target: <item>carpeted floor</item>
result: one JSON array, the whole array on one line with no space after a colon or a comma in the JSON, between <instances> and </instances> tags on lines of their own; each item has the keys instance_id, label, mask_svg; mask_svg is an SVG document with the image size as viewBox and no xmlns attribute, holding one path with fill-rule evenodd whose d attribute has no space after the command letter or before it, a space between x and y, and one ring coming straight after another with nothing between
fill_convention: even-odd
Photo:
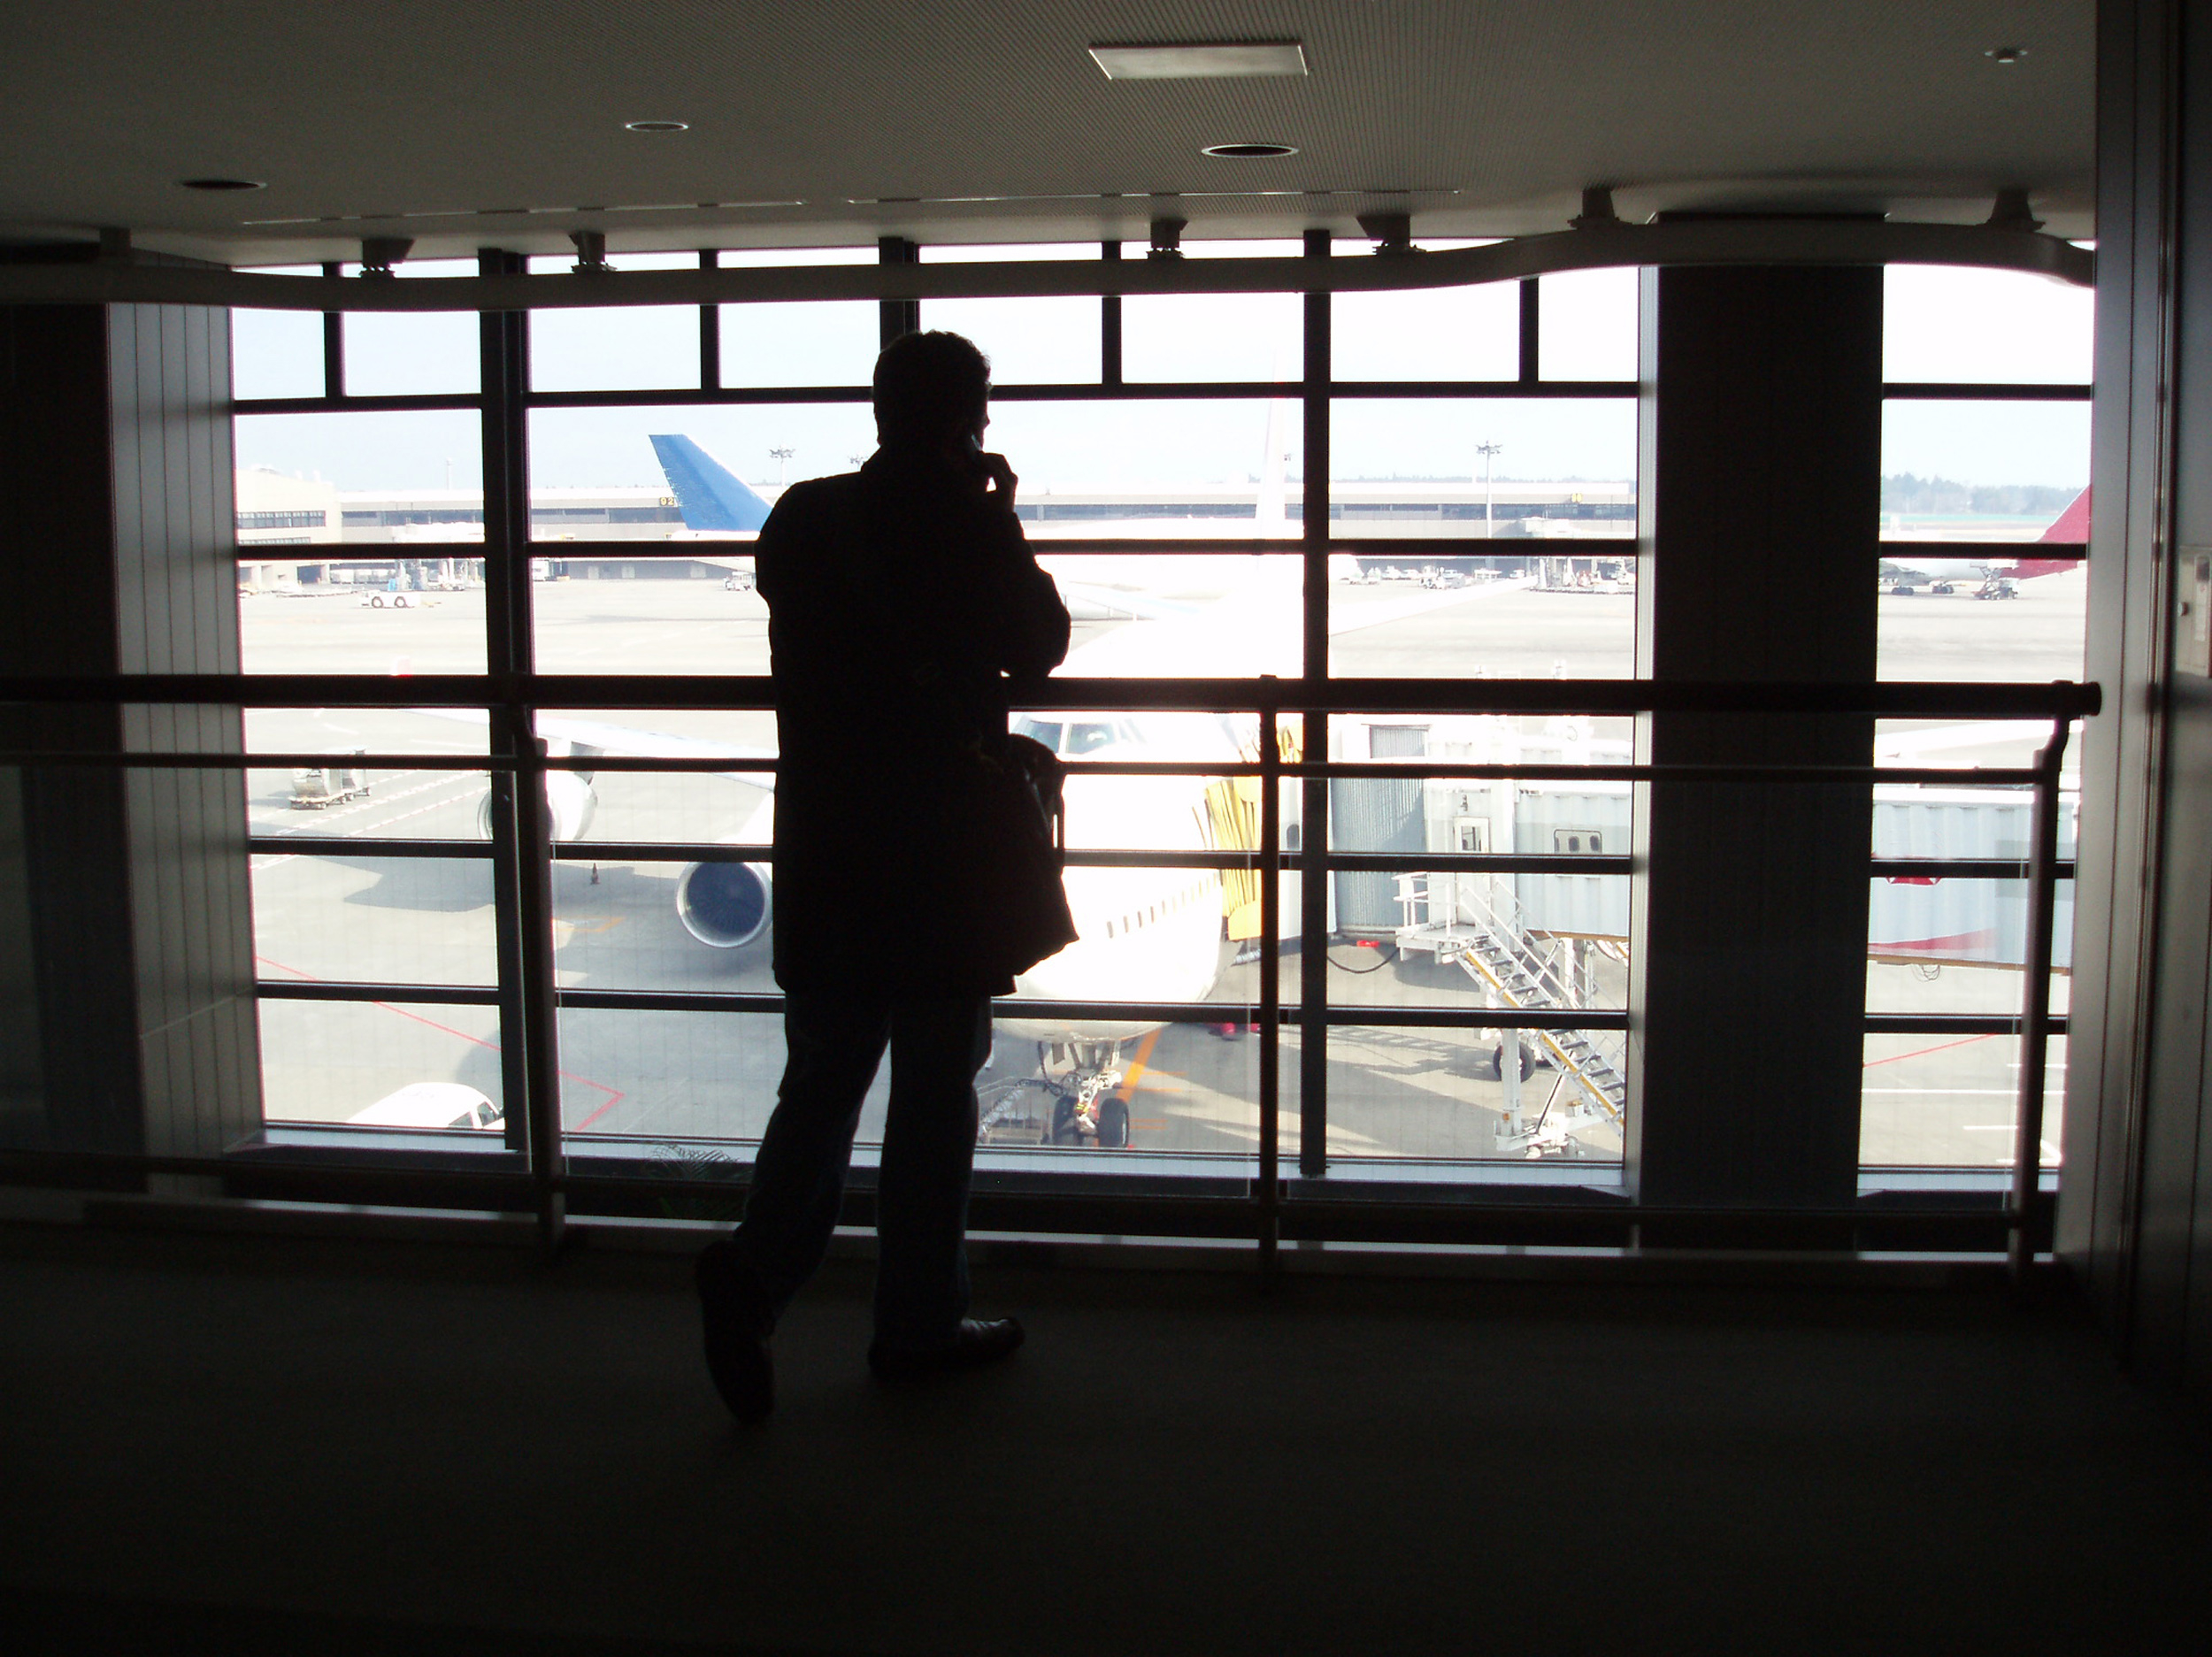
<instances>
[{"instance_id":1,"label":"carpeted floor","mask_svg":"<svg viewBox=\"0 0 2212 1657\"><path fill-rule=\"evenodd\" d=\"M703 1378L684 1261L588 1249L548 1270L505 1248L0 1227L0 1607L12 1652L643 1654L710 1644L757 1653L967 1653L1639 1652L2199 1652L2212 1645L2212 1450L2196 1418L2120 1378L2100 1337L2062 1303L2024 1311L1991 1295L1922 1291L1707 1289L1288 1277L1269 1293L1244 1276L1060 1270L979 1272L979 1310L1020 1312L1032 1344L1004 1369L921 1390L884 1391L865 1377L866 1274L833 1266L792 1313L778 1342L783 1403L765 1428L734 1430Z\"/></svg>"}]
</instances>

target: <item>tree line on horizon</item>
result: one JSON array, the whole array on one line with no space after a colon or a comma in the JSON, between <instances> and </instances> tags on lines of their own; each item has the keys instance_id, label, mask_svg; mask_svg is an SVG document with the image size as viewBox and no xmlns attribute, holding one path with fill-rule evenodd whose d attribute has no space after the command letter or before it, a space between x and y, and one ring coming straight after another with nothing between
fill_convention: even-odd
<instances>
[{"instance_id":1,"label":"tree line on horizon","mask_svg":"<svg viewBox=\"0 0 2212 1657\"><path fill-rule=\"evenodd\" d=\"M1970 513L2025 516L2054 516L2064 510L2079 492L2078 488L2036 485L1970 486L1947 479L1903 472L1882 476L1880 502L1883 512L1945 515Z\"/></svg>"}]
</instances>

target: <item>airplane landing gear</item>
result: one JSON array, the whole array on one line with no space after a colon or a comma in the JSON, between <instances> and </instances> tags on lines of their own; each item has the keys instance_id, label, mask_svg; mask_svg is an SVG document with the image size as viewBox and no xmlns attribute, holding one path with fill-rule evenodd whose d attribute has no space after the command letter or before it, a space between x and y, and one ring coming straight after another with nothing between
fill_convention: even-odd
<instances>
[{"instance_id":1,"label":"airplane landing gear","mask_svg":"<svg viewBox=\"0 0 2212 1657\"><path fill-rule=\"evenodd\" d=\"M1123 1079L1118 1043L1040 1044L1038 1073L1005 1084L978 1123L979 1145L1024 1144L1071 1147L1125 1148L1129 1141L1129 1109L1116 1093Z\"/></svg>"}]
</instances>

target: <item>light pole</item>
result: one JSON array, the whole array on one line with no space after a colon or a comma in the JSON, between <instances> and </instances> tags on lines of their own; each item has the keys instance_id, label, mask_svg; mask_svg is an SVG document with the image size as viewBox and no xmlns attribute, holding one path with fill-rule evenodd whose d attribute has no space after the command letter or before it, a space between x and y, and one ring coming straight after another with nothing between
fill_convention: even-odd
<instances>
[{"instance_id":1,"label":"light pole","mask_svg":"<svg viewBox=\"0 0 2212 1657\"><path fill-rule=\"evenodd\" d=\"M796 453L794 449L787 447L773 447L767 452L779 461L779 491L786 487L786 462Z\"/></svg>"},{"instance_id":2,"label":"light pole","mask_svg":"<svg viewBox=\"0 0 2212 1657\"><path fill-rule=\"evenodd\" d=\"M1494 534L1492 508L1493 502L1492 487L1493 464L1496 454L1502 452L1502 445L1495 441L1486 441L1476 446L1476 452L1483 456L1485 461L1485 540L1491 539Z\"/></svg>"}]
</instances>

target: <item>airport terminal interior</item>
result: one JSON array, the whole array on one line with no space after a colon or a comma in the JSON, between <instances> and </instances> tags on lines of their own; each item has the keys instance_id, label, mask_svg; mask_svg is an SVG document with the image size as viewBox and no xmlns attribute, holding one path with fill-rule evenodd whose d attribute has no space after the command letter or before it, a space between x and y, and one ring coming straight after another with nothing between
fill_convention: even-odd
<instances>
[{"instance_id":1,"label":"airport terminal interior","mask_svg":"<svg viewBox=\"0 0 2212 1657\"><path fill-rule=\"evenodd\" d=\"M2212 1379L2212 404L2205 384L2212 32L2178 0L1520 9L1493 4L553 4L313 11L62 0L7 51L18 85L0 120L0 522L15 570L0 633L0 1402L11 1475L0 1621L35 1650L838 1652L2200 1648ZM970 1211L979 1312L1022 1315L1030 1348L959 1386L872 1389L862 1363L887 1072L870 1090L831 1262L779 1331L779 1411L734 1434L700 1367L688 1257L737 1217L786 1058L775 975L777 719L753 542L787 489L868 459L874 356L916 328L962 333L991 359L990 448L1019 473L1013 512L1073 618L1065 664L1011 691L1012 725L1064 763L1064 884L1079 936L995 1003ZM896 963L878 868L841 888L852 948ZM856 808L887 847L909 828L897 786L856 779Z\"/></svg>"}]
</instances>

